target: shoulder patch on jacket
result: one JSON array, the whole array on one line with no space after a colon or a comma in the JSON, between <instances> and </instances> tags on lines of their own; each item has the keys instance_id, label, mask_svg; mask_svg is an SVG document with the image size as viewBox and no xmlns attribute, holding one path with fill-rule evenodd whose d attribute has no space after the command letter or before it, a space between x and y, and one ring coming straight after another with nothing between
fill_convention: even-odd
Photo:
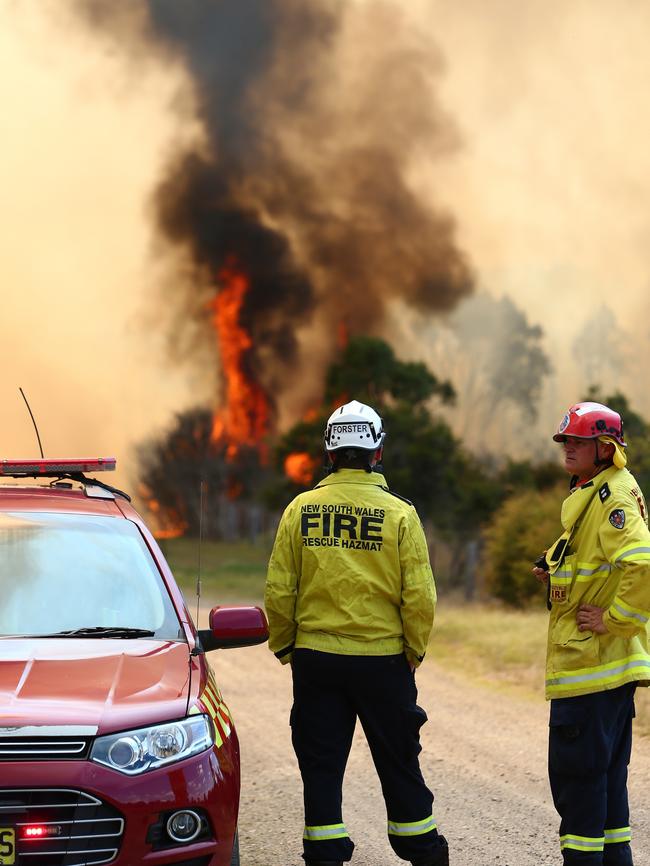
<instances>
[{"instance_id":1,"label":"shoulder patch on jacket","mask_svg":"<svg viewBox=\"0 0 650 866\"><path fill-rule=\"evenodd\" d=\"M600 499L603 503L610 497L611 493L610 489L606 481L598 490L598 494Z\"/></svg>"},{"instance_id":2,"label":"shoulder patch on jacket","mask_svg":"<svg viewBox=\"0 0 650 866\"><path fill-rule=\"evenodd\" d=\"M624 510L619 508L612 511L609 516L609 522L617 529L623 529L625 522L626 517Z\"/></svg>"},{"instance_id":3,"label":"shoulder patch on jacket","mask_svg":"<svg viewBox=\"0 0 650 866\"><path fill-rule=\"evenodd\" d=\"M382 486L381 489L411 506L414 504L405 497L399 494L387 487Z\"/></svg>"}]
</instances>

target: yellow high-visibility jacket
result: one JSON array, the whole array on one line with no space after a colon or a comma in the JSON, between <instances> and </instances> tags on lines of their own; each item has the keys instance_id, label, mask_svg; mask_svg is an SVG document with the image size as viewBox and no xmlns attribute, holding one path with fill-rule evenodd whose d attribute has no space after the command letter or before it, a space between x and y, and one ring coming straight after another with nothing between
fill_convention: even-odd
<instances>
[{"instance_id":1,"label":"yellow high-visibility jacket","mask_svg":"<svg viewBox=\"0 0 650 866\"><path fill-rule=\"evenodd\" d=\"M342 468L324 479L312 490L299 495L289 504L280 521L268 569L265 599L270 631L269 647L283 663L289 662L293 648L306 648L339 654L384 655L404 653L415 666L424 658L434 618L436 592L424 534L417 512L409 502L390 492L381 473Z\"/></svg>"},{"instance_id":2,"label":"yellow high-visibility jacket","mask_svg":"<svg viewBox=\"0 0 650 866\"><path fill-rule=\"evenodd\" d=\"M562 522L565 532L546 553L550 570L549 594L551 605L549 624L546 679L546 698L573 696L612 689L629 682L650 680L647 624L650 618L650 537L646 504L639 486L628 470L612 466L574 490L562 505ZM576 620L577 610L584 603L606 608L603 620L608 630L607 634L579 631Z\"/></svg>"}]
</instances>

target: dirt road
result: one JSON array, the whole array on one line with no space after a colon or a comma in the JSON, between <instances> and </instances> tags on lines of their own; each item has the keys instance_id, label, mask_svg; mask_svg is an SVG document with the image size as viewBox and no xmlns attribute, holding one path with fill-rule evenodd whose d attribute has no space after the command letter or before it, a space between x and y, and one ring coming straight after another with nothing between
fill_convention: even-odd
<instances>
[{"instance_id":1,"label":"dirt road","mask_svg":"<svg viewBox=\"0 0 650 866\"><path fill-rule=\"evenodd\" d=\"M436 796L434 807L440 830L449 839L451 866L536 866L561 863L557 838L558 819L551 803L545 769L548 708L541 696L535 701L469 684L427 660L417 675L420 704L426 709L430 721L422 730L422 764L424 775ZM242 795L240 831L242 866L300 866L303 818L301 784L289 737L288 717L291 701L290 671L276 662L265 646L211 654L211 661L238 728L242 751ZM344 819L356 846L352 863L356 866L394 866L399 863L385 837L385 814L379 786L364 738L358 726L347 773L344 794ZM635 862L640 866L650 863L650 740L636 739L630 784Z\"/></svg>"}]
</instances>

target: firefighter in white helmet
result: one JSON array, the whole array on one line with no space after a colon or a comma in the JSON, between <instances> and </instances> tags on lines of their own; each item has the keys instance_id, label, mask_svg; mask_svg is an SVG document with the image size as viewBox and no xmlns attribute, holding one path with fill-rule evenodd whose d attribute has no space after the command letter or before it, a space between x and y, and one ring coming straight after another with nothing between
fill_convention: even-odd
<instances>
[{"instance_id":1,"label":"firefighter in white helmet","mask_svg":"<svg viewBox=\"0 0 650 866\"><path fill-rule=\"evenodd\" d=\"M633 866L627 788L627 771L631 749L635 686L650 681L647 624L650 618L650 537L646 504L638 484L628 470L621 415L601 403L583 402L570 407L553 438L562 444L565 470L571 475L571 493L562 506L561 519L564 532L533 568L537 578L547 583L550 615L547 652L546 697L551 700L549 738L549 775L554 803L561 817L560 842L565 866Z\"/></svg>"},{"instance_id":2,"label":"firefighter in white helmet","mask_svg":"<svg viewBox=\"0 0 650 866\"><path fill-rule=\"evenodd\" d=\"M288 506L281 519L269 565L265 599L270 628L269 646L282 663L291 662L293 677L292 739L303 779L305 816L303 855L308 866L338 866L351 859L354 846L342 818L342 782L357 718L361 721L381 783L387 810L387 833L396 855L418 866L448 866L446 839L439 835L432 809L433 796L426 786L419 768L419 729L428 717L418 705L414 671L423 660L433 622L436 594L423 529L413 504L389 490L383 475L375 470L382 456L385 434L381 417L370 407L354 400L336 409L327 423L324 442L332 472L311 491L298 495Z\"/></svg>"}]
</instances>

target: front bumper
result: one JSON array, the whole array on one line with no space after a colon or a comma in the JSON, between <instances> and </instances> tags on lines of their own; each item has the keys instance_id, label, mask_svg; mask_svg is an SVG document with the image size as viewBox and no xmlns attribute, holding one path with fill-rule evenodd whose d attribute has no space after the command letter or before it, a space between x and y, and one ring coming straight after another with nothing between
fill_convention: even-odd
<instances>
[{"instance_id":1,"label":"front bumper","mask_svg":"<svg viewBox=\"0 0 650 866\"><path fill-rule=\"evenodd\" d=\"M21 793L29 789L36 792L32 797L35 804L70 795L53 792L77 791L87 796L79 799L97 799L123 820L123 833L105 844L107 863L116 866L164 866L189 862L195 866L229 866L238 813L240 789L238 741L234 730L223 745L164 768L131 777L89 761L0 762L0 804L10 804L8 808L0 809L0 826L46 821L51 815L36 805L25 810ZM186 844L176 844L165 838L156 842L153 831L163 815L181 808L195 809L207 817L208 831L204 837ZM17 866L70 866L81 863L101 862L96 857L64 859L37 855L37 850L47 851L47 840L17 840ZM17 803L17 813L11 812L11 803ZM78 808L76 814L93 815L92 810L82 813Z\"/></svg>"}]
</instances>

